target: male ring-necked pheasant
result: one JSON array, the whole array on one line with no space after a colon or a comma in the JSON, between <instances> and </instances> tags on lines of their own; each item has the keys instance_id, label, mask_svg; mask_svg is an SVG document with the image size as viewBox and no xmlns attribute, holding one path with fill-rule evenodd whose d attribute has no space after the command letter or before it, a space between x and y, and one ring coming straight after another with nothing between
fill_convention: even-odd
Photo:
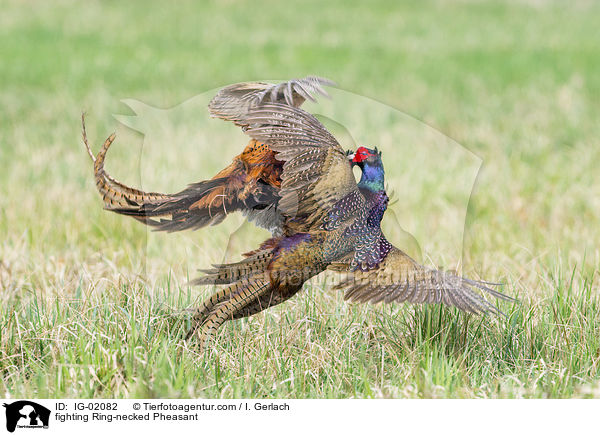
<instances>
[{"instance_id":1,"label":"male ring-necked pheasant","mask_svg":"<svg viewBox=\"0 0 600 435\"><path fill-rule=\"evenodd\" d=\"M236 123L252 138L269 146L283 164L280 180L278 207L283 219L283 234L268 239L256 250L246 254L246 258L238 263L220 265L205 271L206 275L194 281L197 285L213 283L227 286L203 303L193 318L194 326L187 336L196 334L203 345L225 321L250 315L287 300L301 289L305 281L329 268L346 274L335 288L344 289L346 298L362 302L397 301L419 303L444 303L472 313L499 312L494 306L472 290L473 286L501 299L512 299L490 288L490 283L467 279L453 274L421 266L387 241L381 231L380 224L389 201L384 186L384 171L380 152L361 147L353 154L347 155L336 140L314 116L296 107L275 102L261 102L239 110L223 111L222 117ZM358 184L354 178L351 167L356 164L363 172Z\"/></svg>"}]
</instances>

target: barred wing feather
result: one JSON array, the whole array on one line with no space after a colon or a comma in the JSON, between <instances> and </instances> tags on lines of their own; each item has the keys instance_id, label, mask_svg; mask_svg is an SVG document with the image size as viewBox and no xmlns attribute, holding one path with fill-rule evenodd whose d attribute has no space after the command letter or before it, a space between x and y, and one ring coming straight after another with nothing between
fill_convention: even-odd
<instances>
[{"instance_id":1,"label":"barred wing feather","mask_svg":"<svg viewBox=\"0 0 600 435\"><path fill-rule=\"evenodd\" d=\"M491 288L495 284L463 278L453 273L424 267L397 248L393 248L377 268L366 271L353 271L346 267L344 279L333 288L340 290L345 290L345 299L358 302L387 303L394 301L400 302L437 304L441 303L450 306L454 306L464 311L476 314L490 312L497 314L502 314L497 308L472 289L476 288L498 299L514 301L515 300ZM338 264L333 270L343 271L344 267Z\"/></svg>"},{"instance_id":2,"label":"barred wing feather","mask_svg":"<svg viewBox=\"0 0 600 435\"><path fill-rule=\"evenodd\" d=\"M239 125L243 125L244 116L253 107L265 102L274 102L299 108L306 100L316 101L315 95L319 94L329 97L323 86L335 86L333 81L323 78L314 76L309 76L301 79L294 79L278 84L274 84L259 82L251 82L239 83L228 86L219 91L211 101L208 107L212 116L231 121Z\"/></svg>"}]
</instances>

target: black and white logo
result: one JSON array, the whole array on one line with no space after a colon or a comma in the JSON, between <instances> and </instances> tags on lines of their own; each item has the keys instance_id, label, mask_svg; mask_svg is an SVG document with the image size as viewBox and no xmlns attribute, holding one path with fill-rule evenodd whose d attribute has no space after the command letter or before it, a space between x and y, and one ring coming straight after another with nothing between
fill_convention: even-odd
<instances>
[{"instance_id":1,"label":"black and white logo","mask_svg":"<svg viewBox=\"0 0 600 435\"><path fill-rule=\"evenodd\" d=\"M21 400L8 404L2 404L6 409L6 429L10 432L14 432L16 428L24 428L28 429L43 428L47 429L48 428L51 411L43 406L31 401Z\"/></svg>"}]
</instances>

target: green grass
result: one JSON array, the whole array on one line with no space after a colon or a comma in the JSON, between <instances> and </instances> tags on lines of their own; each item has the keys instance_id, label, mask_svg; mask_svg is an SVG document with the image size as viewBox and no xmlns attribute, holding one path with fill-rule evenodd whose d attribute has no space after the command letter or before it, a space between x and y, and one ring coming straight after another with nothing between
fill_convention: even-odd
<instances>
[{"instance_id":1,"label":"green grass","mask_svg":"<svg viewBox=\"0 0 600 435\"><path fill-rule=\"evenodd\" d=\"M16 397L600 397L600 296L597 273L600 262L600 186L596 172L600 159L600 27L600 6L590 2L476 2L426 2L422 4L311 2L301 4L241 2L179 2L176 8L142 2L58 3L3 1L0 21L0 169L0 395ZM365 110L367 103L343 105L346 125L360 132L360 143L381 144L390 186L398 200L394 210L398 222L416 237L424 258L447 266L462 260L463 273L505 283L503 291L520 299L520 305L501 304L508 319L477 318L439 307L353 305L315 280L290 302L244 321L229 322L220 332L213 349L201 356L180 338L188 325L184 311L212 290L185 287L184 283L196 270L222 258L229 233L239 228L242 218L232 216L220 227L183 234L150 234L139 223L103 211L93 183L91 166L80 139L79 113L88 111L88 134L96 147L114 129L119 135L107 163L110 172L127 183L168 192L215 173L246 141L233 126L204 119L208 114L195 104L165 113L166 127L145 137L116 123L112 114L132 114L119 100L130 98L167 109L216 87L239 81L296 77L314 73L336 80L343 89L378 100L415 118L378 117ZM445 173L419 171L428 157L417 150L444 142L444 134L478 156L484 162L469 200L464 234L457 256L456 241L460 220L450 213L460 201L447 186L448 176L461 173L461 163L441 151L433 160L448 162ZM238 233L231 254L252 248L265 234L245 225ZM226 151L200 155L195 144L201 139L227 145ZM391 239L404 248L401 233Z\"/></svg>"}]
</instances>

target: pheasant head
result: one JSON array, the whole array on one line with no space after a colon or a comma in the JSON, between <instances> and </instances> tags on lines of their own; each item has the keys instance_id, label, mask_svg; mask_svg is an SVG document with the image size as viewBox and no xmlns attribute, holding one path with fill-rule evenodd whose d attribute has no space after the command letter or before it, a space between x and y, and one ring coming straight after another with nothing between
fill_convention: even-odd
<instances>
[{"instance_id":1,"label":"pheasant head","mask_svg":"<svg viewBox=\"0 0 600 435\"><path fill-rule=\"evenodd\" d=\"M376 149L369 149L362 146L357 149L355 153L348 156L351 161L351 167L359 166L362 172L362 175L358 185L361 187L366 188L375 192L384 190L384 170L380 152Z\"/></svg>"}]
</instances>

